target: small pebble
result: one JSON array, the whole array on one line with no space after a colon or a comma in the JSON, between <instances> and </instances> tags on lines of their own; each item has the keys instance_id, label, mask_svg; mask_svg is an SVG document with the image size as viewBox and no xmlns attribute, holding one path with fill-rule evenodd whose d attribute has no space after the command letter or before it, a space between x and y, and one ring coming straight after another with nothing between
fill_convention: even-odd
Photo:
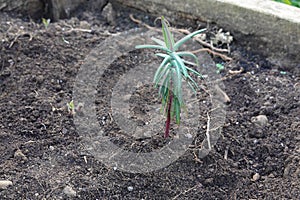
<instances>
[{"instance_id":1,"label":"small pebble","mask_svg":"<svg viewBox=\"0 0 300 200\"><path fill-rule=\"evenodd\" d=\"M286 177L284 178L290 177L291 167L289 164L288 166L286 166L283 173L283 177Z\"/></svg>"},{"instance_id":2,"label":"small pebble","mask_svg":"<svg viewBox=\"0 0 300 200\"><path fill-rule=\"evenodd\" d=\"M5 189L9 186L13 184L12 181L6 180L0 180L0 187L1 189Z\"/></svg>"},{"instance_id":3,"label":"small pebble","mask_svg":"<svg viewBox=\"0 0 300 200\"><path fill-rule=\"evenodd\" d=\"M266 115L259 115L251 118L251 122L261 127L266 126L268 122L268 119Z\"/></svg>"},{"instance_id":4,"label":"small pebble","mask_svg":"<svg viewBox=\"0 0 300 200\"><path fill-rule=\"evenodd\" d=\"M255 182L256 181L260 179L260 174L259 173L255 173L252 178L251 180Z\"/></svg>"},{"instance_id":5,"label":"small pebble","mask_svg":"<svg viewBox=\"0 0 300 200\"><path fill-rule=\"evenodd\" d=\"M133 191L133 187L132 186L129 186L127 187L128 191L131 191L129 192Z\"/></svg>"},{"instance_id":6,"label":"small pebble","mask_svg":"<svg viewBox=\"0 0 300 200\"><path fill-rule=\"evenodd\" d=\"M28 159L27 158L19 148L14 154L14 157L17 158L21 159L22 160L27 161Z\"/></svg>"},{"instance_id":7,"label":"small pebble","mask_svg":"<svg viewBox=\"0 0 300 200\"><path fill-rule=\"evenodd\" d=\"M76 196L76 192L72 187L68 186L66 186L63 190L64 193L68 196L72 197Z\"/></svg>"},{"instance_id":8,"label":"small pebble","mask_svg":"<svg viewBox=\"0 0 300 200\"><path fill-rule=\"evenodd\" d=\"M211 184L215 181L214 180L213 178L209 178L205 179L204 183L207 184Z\"/></svg>"},{"instance_id":9,"label":"small pebble","mask_svg":"<svg viewBox=\"0 0 300 200\"><path fill-rule=\"evenodd\" d=\"M68 132L69 131L65 128L62 129L62 134L67 134Z\"/></svg>"},{"instance_id":10,"label":"small pebble","mask_svg":"<svg viewBox=\"0 0 300 200\"><path fill-rule=\"evenodd\" d=\"M275 178L275 175L271 173L271 174L268 175L268 178Z\"/></svg>"}]
</instances>

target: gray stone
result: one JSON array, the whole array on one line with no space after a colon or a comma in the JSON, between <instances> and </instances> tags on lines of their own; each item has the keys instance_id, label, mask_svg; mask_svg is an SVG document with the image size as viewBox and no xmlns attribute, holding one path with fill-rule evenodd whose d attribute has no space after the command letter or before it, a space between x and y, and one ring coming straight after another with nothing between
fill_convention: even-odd
<instances>
[{"instance_id":1,"label":"gray stone","mask_svg":"<svg viewBox=\"0 0 300 200\"><path fill-rule=\"evenodd\" d=\"M102 12L102 16L106 19L109 24L114 25L116 24L115 17L116 19L116 14L111 3L109 3L103 8Z\"/></svg>"},{"instance_id":2,"label":"gray stone","mask_svg":"<svg viewBox=\"0 0 300 200\"><path fill-rule=\"evenodd\" d=\"M128 191L133 191L133 187L131 186L129 186L127 187Z\"/></svg>"},{"instance_id":3,"label":"gray stone","mask_svg":"<svg viewBox=\"0 0 300 200\"><path fill-rule=\"evenodd\" d=\"M251 180L254 181L254 182L259 180L260 178L260 174L259 173L255 173L252 178Z\"/></svg>"},{"instance_id":4,"label":"gray stone","mask_svg":"<svg viewBox=\"0 0 300 200\"><path fill-rule=\"evenodd\" d=\"M268 123L268 119L266 115L259 115L251 118L251 122L257 125L258 126L263 127L267 125Z\"/></svg>"},{"instance_id":5,"label":"gray stone","mask_svg":"<svg viewBox=\"0 0 300 200\"><path fill-rule=\"evenodd\" d=\"M76 196L76 192L72 187L68 186L66 186L63 190L64 194L65 194L70 197L75 197Z\"/></svg>"}]
</instances>

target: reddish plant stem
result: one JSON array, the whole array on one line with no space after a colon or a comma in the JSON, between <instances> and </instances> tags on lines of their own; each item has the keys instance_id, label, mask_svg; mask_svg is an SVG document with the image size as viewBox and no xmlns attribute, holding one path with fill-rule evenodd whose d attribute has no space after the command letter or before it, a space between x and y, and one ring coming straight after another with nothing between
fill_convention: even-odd
<instances>
[{"instance_id":1,"label":"reddish plant stem","mask_svg":"<svg viewBox=\"0 0 300 200\"><path fill-rule=\"evenodd\" d=\"M167 115L166 126L164 138L165 136L165 138L169 137L170 126L171 120L171 113L172 99L173 97L172 92L169 91L169 99L167 111Z\"/></svg>"}]
</instances>

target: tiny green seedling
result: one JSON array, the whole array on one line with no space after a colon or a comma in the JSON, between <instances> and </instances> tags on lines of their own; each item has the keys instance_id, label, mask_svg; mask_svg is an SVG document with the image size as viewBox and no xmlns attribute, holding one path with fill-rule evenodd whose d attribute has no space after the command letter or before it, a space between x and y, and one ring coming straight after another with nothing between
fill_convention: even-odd
<instances>
[{"instance_id":1,"label":"tiny green seedling","mask_svg":"<svg viewBox=\"0 0 300 200\"><path fill-rule=\"evenodd\" d=\"M288 73L285 71L280 71L281 76L282 75L286 75Z\"/></svg>"},{"instance_id":2,"label":"tiny green seedling","mask_svg":"<svg viewBox=\"0 0 300 200\"><path fill-rule=\"evenodd\" d=\"M217 72L218 73L219 73L225 69L224 65L223 65L219 63L216 64Z\"/></svg>"},{"instance_id":3,"label":"tiny green seedling","mask_svg":"<svg viewBox=\"0 0 300 200\"><path fill-rule=\"evenodd\" d=\"M52 20L48 19L42 18L42 22L44 25L46 29L47 29L51 21Z\"/></svg>"},{"instance_id":4,"label":"tiny green seedling","mask_svg":"<svg viewBox=\"0 0 300 200\"><path fill-rule=\"evenodd\" d=\"M186 42L198 34L199 34L207 29L199 30L185 36L175 43L174 38L170 30L168 21L161 17L162 30L164 41L156 38L150 38L157 44L153 45L139 45L135 47L138 49L153 49L160 50L164 53L156 53L156 56L163 58L163 60L157 70L154 76L154 84L156 88L159 88L159 94L162 100L162 107L165 114L167 118L166 120L165 137L169 137L170 123L172 118L176 118L175 119L176 124L180 125L180 115L181 111L184 106L182 91L182 81L184 79L195 93L198 86L194 79L189 74L193 74L199 77L203 76L191 67L200 65L199 64L197 56L190 52L186 51L178 51L179 48ZM187 61L182 57L188 57L194 60L194 62Z\"/></svg>"},{"instance_id":5,"label":"tiny green seedling","mask_svg":"<svg viewBox=\"0 0 300 200\"><path fill-rule=\"evenodd\" d=\"M74 115L75 115L76 111L75 113L75 107L74 102L72 99L68 104L67 102L67 106L69 114Z\"/></svg>"}]
</instances>

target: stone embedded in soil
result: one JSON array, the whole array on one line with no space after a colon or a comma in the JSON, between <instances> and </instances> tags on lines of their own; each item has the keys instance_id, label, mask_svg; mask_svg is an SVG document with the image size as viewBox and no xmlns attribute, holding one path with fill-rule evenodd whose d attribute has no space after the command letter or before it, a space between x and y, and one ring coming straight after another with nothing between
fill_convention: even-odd
<instances>
[{"instance_id":1,"label":"stone embedded in soil","mask_svg":"<svg viewBox=\"0 0 300 200\"><path fill-rule=\"evenodd\" d=\"M214 90L213 90L215 94L215 97L219 100L224 103L230 103L231 101L231 100L227 94L226 93L226 92L221 89L219 85L215 85Z\"/></svg>"},{"instance_id":2,"label":"stone embedded in soil","mask_svg":"<svg viewBox=\"0 0 300 200\"><path fill-rule=\"evenodd\" d=\"M128 191L133 191L133 187L132 186L128 186L127 190L128 188Z\"/></svg>"},{"instance_id":3,"label":"stone embedded in soil","mask_svg":"<svg viewBox=\"0 0 300 200\"><path fill-rule=\"evenodd\" d=\"M251 122L258 126L263 127L267 125L268 123L268 119L266 115L259 115L251 118Z\"/></svg>"},{"instance_id":4,"label":"stone embedded in soil","mask_svg":"<svg viewBox=\"0 0 300 200\"><path fill-rule=\"evenodd\" d=\"M251 180L255 182L256 181L260 179L260 174L259 173L255 173L252 178Z\"/></svg>"},{"instance_id":5,"label":"stone embedded in soil","mask_svg":"<svg viewBox=\"0 0 300 200\"><path fill-rule=\"evenodd\" d=\"M261 130L263 129L259 129L257 130L249 131L249 137L254 138L264 138L266 135L266 131Z\"/></svg>"},{"instance_id":6,"label":"stone embedded in soil","mask_svg":"<svg viewBox=\"0 0 300 200\"><path fill-rule=\"evenodd\" d=\"M207 185L213 184L214 180L213 178L207 178L206 180L205 178L204 184Z\"/></svg>"},{"instance_id":7,"label":"stone embedded in soil","mask_svg":"<svg viewBox=\"0 0 300 200\"><path fill-rule=\"evenodd\" d=\"M20 159L24 161L27 161L28 159L20 149L19 149L14 153L14 157L18 159Z\"/></svg>"},{"instance_id":8,"label":"stone embedded in soil","mask_svg":"<svg viewBox=\"0 0 300 200\"><path fill-rule=\"evenodd\" d=\"M293 176L291 175L292 173L292 169L291 164L289 164L284 168L283 177L286 178Z\"/></svg>"},{"instance_id":9,"label":"stone embedded in soil","mask_svg":"<svg viewBox=\"0 0 300 200\"><path fill-rule=\"evenodd\" d=\"M102 13L102 16L106 19L109 24L114 25L116 24L116 14L111 3L108 3L103 9L101 15Z\"/></svg>"},{"instance_id":10,"label":"stone embedded in soil","mask_svg":"<svg viewBox=\"0 0 300 200\"><path fill-rule=\"evenodd\" d=\"M12 181L6 180L0 180L0 187L1 189L5 189L9 186L13 184Z\"/></svg>"},{"instance_id":11,"label":"stone embedded in soil","mask_svg":"<svg viewBox=\"0 0 300 200\"><path fill-rule=\"evenodd\" d=\"M75 197L76 196L76 192L72 187L68 186L66 186L63 190L64 194L68 195L66 196Z\"/></svg>"}]
</instances>

